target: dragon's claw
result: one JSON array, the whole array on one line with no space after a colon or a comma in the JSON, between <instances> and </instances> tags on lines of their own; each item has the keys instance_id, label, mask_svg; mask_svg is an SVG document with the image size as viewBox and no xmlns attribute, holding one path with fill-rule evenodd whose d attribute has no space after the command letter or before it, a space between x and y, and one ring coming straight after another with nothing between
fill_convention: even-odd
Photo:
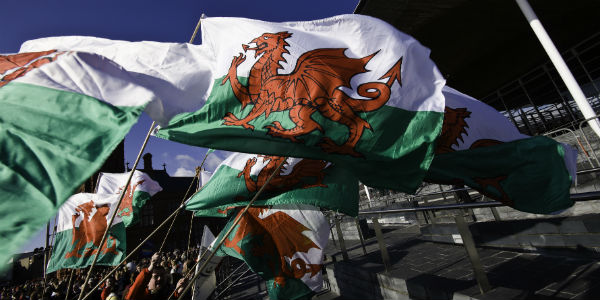
<instances>
[{"instance_id":1,"label":"dragon's claw","mask_svg":"<svg viewBox=\"0 0 600 300\"><path fill-rule=\"evenodd\" d=\"M254 126L249 124L245 121L241 120L236 117L231 113L229 112L224 116L223 121L224 119L223 125L232 126L241 126L247 129L254 130Z\"/></svg>"}]
</instances>

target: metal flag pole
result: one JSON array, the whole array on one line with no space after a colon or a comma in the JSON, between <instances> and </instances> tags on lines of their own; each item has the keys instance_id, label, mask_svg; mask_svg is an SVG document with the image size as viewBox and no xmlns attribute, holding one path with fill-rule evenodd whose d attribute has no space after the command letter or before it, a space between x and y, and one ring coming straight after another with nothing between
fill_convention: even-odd
<instances>
[{"instance_id":1,"label":"metal flag pole","mask_svg":"<svg viewBox=\"0 0 600 300\"><path fill-rule=\"evenodd\" d=\"M153 130L155 126L155 122L152 122L144 141L141 147L137 157L130 173L126 182L125 187L121 192L119 200L108 224L98 247L98 250L95 255L92 264L89 269L84 282L82 286L80 294L78 299L80 300L84 294L87 283L90 276L100 254L105 241L109 231L117 214L117 212L126 193L129 188L130 183L137 166Z\"/></svg>"},{"instance_id":2,"label":"metal flag pole","mask_svg":"<svg viewBox=\"0 0 600 300\"><path fill-rule=\"evenodd\" d=\"M593 118L587 122L599 138L600 136L600 124L596 118L596 114L587 100L583 92L557 49L533 10L527 0L515 0L525 16L533 30L552 62L583 115L586 119Z\"/></svg>"},{"instance_id":3,"label":"metal flag pole","mask_svg":"<svg viewBox=\"0 0 600 300\"><path fill-rule=\"evenodd\" d=\"M270 175L251 200L245 207L244 210L239 213L234 222L227 232L223 236L219 243L214 247L214 251L212 251L208 257L199 270L190 281L186 287L179 296L179 298L183 298L192 285L197 278L204 270L212 258L228 237L241 220L250 207L255 201L269 183L273 177L277 174L283 165L287 160L285 156L281 163L275 168L274 172ZM174 291L168 299L170 300L174 293Z\"/></svg>"}]
</instances>

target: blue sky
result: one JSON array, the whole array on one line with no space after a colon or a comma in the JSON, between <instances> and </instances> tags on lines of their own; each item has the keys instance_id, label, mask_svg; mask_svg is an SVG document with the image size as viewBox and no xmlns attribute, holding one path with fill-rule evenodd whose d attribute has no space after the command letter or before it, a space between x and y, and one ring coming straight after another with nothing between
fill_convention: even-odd
<instances>
[{"instance_id":1,"label":"blue sky","mask_svg":"<svg viewBox=\"0 0 600 300\"><path fill-rule=\"evenodd\" d=\"M143 0L43 0L2 0L2 8L0 12L3 28L0 40L0 53L16 53L24 41L41 37L71 35L83 35L134 41L145 40L171 42L188 42L202 12L210 17L222 16L241 17L273 21L297 21L318 19L336 15L352 13L359 0L343 0L261 1L222 0L218 1L180 0L173 1ZM172 176L187 176L200 163L206 152L204 148L186 146L155 138L151 138L145 151L153 154L154 169L161 168L165 162L167 171ZM147 116L143 115L139 122L134 126L125 140L126 161L133 164L151 122ZM36 247L42 246L44 242L44 229L21 251L29 251ZM219 152L216 156L211 155L206 168L211 171L219 163ZM198 37L194 43L201 43Z\"/></svg>"}]
</instances>

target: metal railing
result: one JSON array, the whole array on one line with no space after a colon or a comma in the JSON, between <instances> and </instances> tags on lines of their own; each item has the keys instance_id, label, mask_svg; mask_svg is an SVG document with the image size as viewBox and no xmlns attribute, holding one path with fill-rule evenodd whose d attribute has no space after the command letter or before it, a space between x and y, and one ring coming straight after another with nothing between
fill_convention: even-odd
<instances>
[{"instance_id":1,"label":"metal railing","mask_svg":"<svg viewBox=\"0 0 600 300\"><path fill-rule=\"evenodd\" d=\"M433 211L460 209L489 208L492 209L496 207L505 206L502 202L495 201L450 204L383 210L364 211L359 212L359 216L370 216L378 245L381 254L382 262L386 272L391 271L392 267L386 245L385 244L381 226L378 219L385 215L389 215ZM459 214L454 216L454 220L457 226L467 254L471 262L472 268L480 290L482 294L490 290L491 288L489 281L481 263L473 237L467 224L464 219L463 215ZM343 217L339 215L334 215L337 232L337 239L341 249L343 260L349 260L348 251L345 246L343 234L340 226L340 222ZM574 202L578 202L596 200L600 200L600 192L589 192L583 193L571 194L571 198ZM359 233L360 241L364 254L367 253L362 233L356 217L355 221L357 229ZM600 168L596 168L582 171L582 173L586 173L597 172ZM441 193L446 193L451 191L438 192ZM433 195L438 193L431 193L427 195ZM452 190L454 192L462 189Z\"/></svg>"}]
</instances>

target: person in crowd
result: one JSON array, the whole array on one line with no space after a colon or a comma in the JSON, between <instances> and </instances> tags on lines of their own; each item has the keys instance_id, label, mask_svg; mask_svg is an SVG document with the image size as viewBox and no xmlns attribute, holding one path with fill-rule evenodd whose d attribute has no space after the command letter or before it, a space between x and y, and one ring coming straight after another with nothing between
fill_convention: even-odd
<instances>
[{"instance_id":1,"label":"person in crowd","mask_svg":"<svg viewBox=\"0 0 600 300\"><path fill-rule=\"evenodd\" d=\"M150 265L142 270L129 290L125 298L127 300L160 300L167 299L171 292L171 290L168 285L167 278L167 273L164 267L160 266L161 255L159 253L155 253L150 260Z\"/></svg>"}]
</instances>

